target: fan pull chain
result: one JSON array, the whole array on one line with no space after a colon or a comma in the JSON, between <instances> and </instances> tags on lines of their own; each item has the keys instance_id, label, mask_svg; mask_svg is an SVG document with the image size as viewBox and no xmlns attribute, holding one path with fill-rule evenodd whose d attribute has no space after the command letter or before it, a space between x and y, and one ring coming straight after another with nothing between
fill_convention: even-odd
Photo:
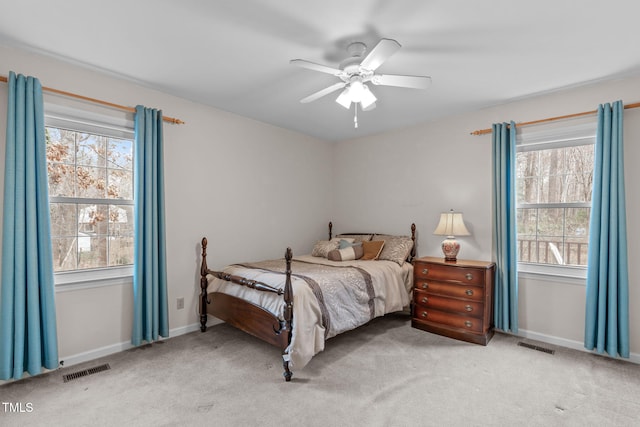
<instances>
[{"instance_id":1,"label":"fan pull chain","mask_svg":"<svg viewBox=\"0 0 640 427\"><path fill-rule=\"evenodd\" d=\"M354 104L354 112L355 110L354 119L354 128L358 129L358 122L357 115L358 107L357 109L358 104L356 101Z\"/></svg>"}]
</instances>

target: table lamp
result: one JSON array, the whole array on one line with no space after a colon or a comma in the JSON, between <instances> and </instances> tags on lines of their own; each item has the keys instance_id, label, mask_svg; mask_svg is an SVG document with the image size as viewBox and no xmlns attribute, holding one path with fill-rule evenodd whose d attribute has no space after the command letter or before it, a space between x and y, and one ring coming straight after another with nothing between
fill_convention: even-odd
<instances>
[{"instance_id":1,"label":"table lamp","mask_svg":"<svg viewBox=\"0 0 640 427\"><path fill-rule=\"evenodd\" d=\"M445 257L445 261L455 262L461 245L455 240L455 236L468 236L470 234L463 221L463 216L461 212L454 212L452 208L449 212L441 213L440 220L438 225L434 232L435 235L440 235L447 236L442 243L442 249Z\"/></svg>"}]
</instances>

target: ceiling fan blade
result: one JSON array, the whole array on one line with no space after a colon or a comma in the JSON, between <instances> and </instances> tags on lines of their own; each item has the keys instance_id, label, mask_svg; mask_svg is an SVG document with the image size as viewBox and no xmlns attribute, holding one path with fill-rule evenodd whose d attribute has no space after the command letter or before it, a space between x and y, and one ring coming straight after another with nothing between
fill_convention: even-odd
<instances>
[{"instance_id":1,"label":"ceiling fan blade","mask_svg":"<svg viewBox=\"0 0 640 427\"><path fill-rule=\"evenodd\" d=\"M329 74L339 76L344 72L342 70L315 63L308 61L300 59L294 59L290 60L290 64L298 66L304 68Z\"/></svg>"},{"instance_id":2,"label":"ceiling fan blade","mask_svg":"<svg viewBox=\"0 0 640 427\"><path fill-rule=\"evenodd\" d=\"M396 41L392 39L386 39L382 38L378 43L369 53L360 64L360 67L369 70L374 71L384 62L398 50L400 49L401 45Z\"/></svg>"},{"instance_id":3,"label":"ceiling fan blade","mask_svg":"<svg viewBox=\"0 0 640 427\"><path fill-rule=\"evenodd\" d=\"M340 82L333 85L312 94L299 101L302 103L308 103L318 99L340 89L346 86L346 82Z\"/></svg>"},{"instance_id":4,"label":"ceiling fan blade","mask_svg":"<svg viewBox=\"0 0 640 427\"><path fill-rule=\"evenodd\" d=\"M375 75L371 78L371 82L376 85L380 85L400 87L420 89L427 89L431 84L431 77L427 76L392 75Z\"/></svg>"}]
</instances>

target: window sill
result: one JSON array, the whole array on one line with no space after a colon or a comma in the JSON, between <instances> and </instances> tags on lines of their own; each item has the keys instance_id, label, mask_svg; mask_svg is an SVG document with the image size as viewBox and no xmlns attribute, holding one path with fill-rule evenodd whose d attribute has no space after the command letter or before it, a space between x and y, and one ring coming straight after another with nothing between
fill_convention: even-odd
<instances>
[{"instance_id":1,"label":"window sill","mask_svg":"<svg viewBox=\"0 0 640 427\"><path fill-rule=\"evenodd\" d=\"M72 272L60 272L54 274L55 286L55 291L59 292L86 289L105 286L120 285L128 285L133 283L133 266L127 266L97 269L70 271Z\"/></svg>"},{"instance_id":2,"label":"window sill","mask_svg":"<svg viewBox=\"0 0 640 427\"><path fill-rule=\"evenodd\" d=\"M573 285L586 286L586 275L587 271L586 267L546 265L522 263L518 263L518 277L520 278L547 281L554 281Z\"/></svg>"}]
</instances>

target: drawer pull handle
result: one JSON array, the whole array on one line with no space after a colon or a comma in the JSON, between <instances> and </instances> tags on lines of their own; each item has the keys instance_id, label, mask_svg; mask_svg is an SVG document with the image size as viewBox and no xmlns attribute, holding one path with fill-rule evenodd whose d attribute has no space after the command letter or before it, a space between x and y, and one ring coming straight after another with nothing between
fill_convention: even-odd
<instances>
[{"instance_id":1,"label":"drawer pull handle","mask_svg":"<svg viewBox=\"0 0 640 427\"><path fill-rule=\"evenodd\" d=\"M465 321L464 325L469 328L472 327L472 322L470 321Z\"/></svg>"},{"instance_id":2,"label":"drawer pull handle","mask_svg":"<svg viewBox=\"0 0 640 427\"><path fill-rule=\"evenodd\" d=\"M428 287L428 283L422 283L422 289L427 289Z\"/></svg>"},{"instance_id":3,"label":"drawer pull handle","mask_svg":"<svg viewBox=\"0 0 640 427\"><path fill-rule=\"evenodd\" d=\"M429 270L428 268L424 268L422 271L422 274L426 274L424 275L428 274Z\"/></svg>"},{"instance_id":4,"label":"drawer pull handle","mask_svg":"<svg viewBox=\"0 0 640 427\"><path fill-rule=\"evenodd\" d=\"M423 297L421 301L423 302L421 303L427 303L428 301L428 297Z\"/></svg>"},{"instance_id":5,"label":"drawer pull handle","mask_svg":"<svg viewBox=\"0 0 640 427\"><path fill-rule=\"evenodd\" d=\"M467 312L471 312L473 310L472 306L468 305L467 306L466 304L465 309Z\"/></svg>"},{"instance_id":6,"label":"drawer pull handle","mask_svg":"<svg viewBox=\"0 0 640 427\"><path fill-rule=\"evenodd\" d=\"M465 276L467 280L471 280L473 279L473 275L471 273L467 273Z\"/></svg>"},{"instance_id":7,"label":"drawer pull handle","mask_svg":"<svg viewBox=\"0 0 640 427\"><path fill-rule=\"evenodd\" d=\"M474 294L474 291L470 289L468 289L465 291L466 295L471 296Z\"/></svg>"},{"instance_id":8,"label":"drawer pull handle","mask_svg":"<svg viewBox=\"0 0 640 427\"><path fill-rule=\"evenodd\" d=\"M429 314L425 311L424 311L421 313L421 317L426 318L428 315Z\"/></svg>"}]
</instances>

